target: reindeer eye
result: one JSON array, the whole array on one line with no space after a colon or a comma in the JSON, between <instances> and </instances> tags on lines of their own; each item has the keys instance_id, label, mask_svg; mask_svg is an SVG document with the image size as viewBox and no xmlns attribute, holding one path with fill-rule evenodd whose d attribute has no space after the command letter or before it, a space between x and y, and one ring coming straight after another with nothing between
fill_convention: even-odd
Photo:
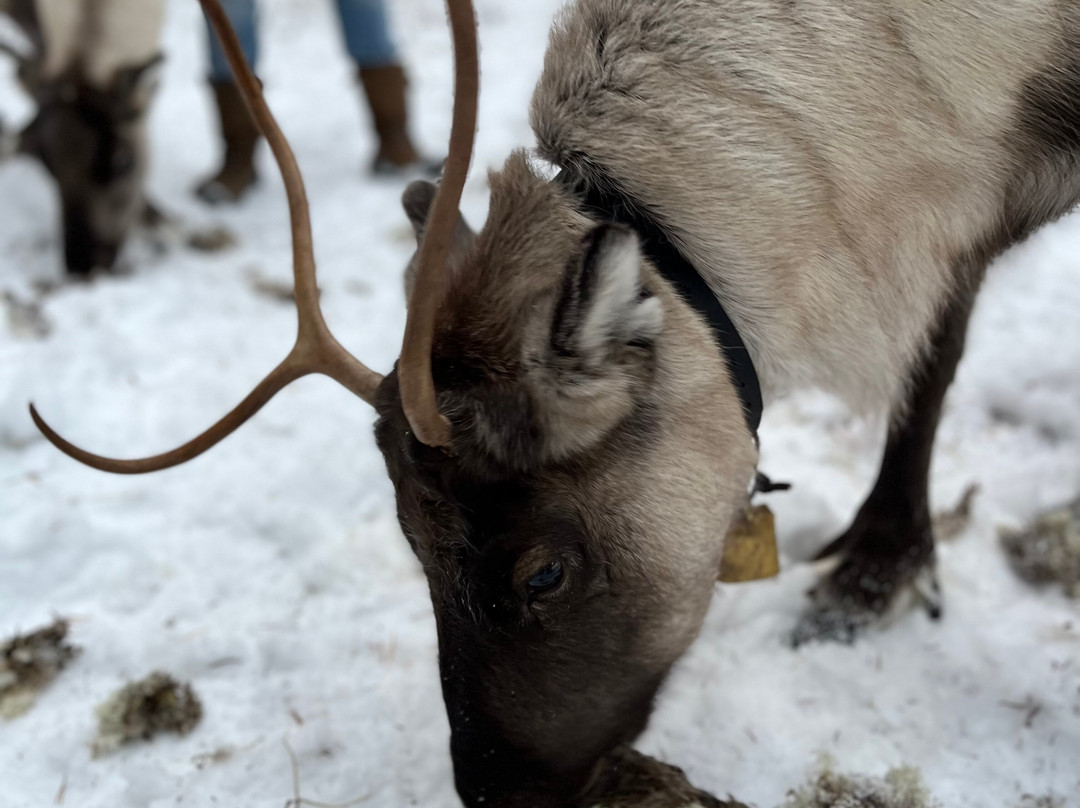
<instances>
[{"instance_id":1,"label":"reindeer eye","mask_svg":"<svg viewBox=\"0 0 1080 808\"><path fill-rule=\"evenodd\" d=\"M560 561L554 560L549 563L538 571L528 580L527 585L530 596L550 591L555 588L561 583L563 576L563 568Z\"/></svg>"}]
</instances>

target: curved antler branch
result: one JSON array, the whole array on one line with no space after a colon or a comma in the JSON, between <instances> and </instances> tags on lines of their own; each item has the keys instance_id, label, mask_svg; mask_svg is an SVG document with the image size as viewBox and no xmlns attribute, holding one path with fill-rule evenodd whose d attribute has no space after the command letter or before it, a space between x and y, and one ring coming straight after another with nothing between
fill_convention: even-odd
<instances>
[{"instance_id":1,"label":"curved antler branch","mask_svg":"<svg viewBox=\"0 0 1080 808\"><path fill-rule=\"evenodd\" d=\"M30 412L34 423L46 438L59 450L83 464L102 471L118 474L142 474L166 469L186 462L202 454L225 438L255 414L278 392L293 381L311 372L296 366L289 358L276 368L235 408L202 434L174 450L154 456L135 460L122 460L109 458L91 453L72 444L55 432L30 403Z\"/></svg>"},{"instance_id":2,"label":"curved antler branch","mask_svg":"<svg viewBox=\"0 0 1080 808\"><path fill-rule=\"evenodd\" d=\"M237 429L288 384L305 375L319 373L330 376L370 405L382 378L346 351L328 330L319 307L310 213L302 176L292 150L265 101L260 85L248 66L237 38L218 0L199 0L222 45L240 89L260 131L270 145L282 174L289 202L293 247L295 290L298 315L298 333L296 343L287 358L273 371L234 409L205 432L177 449L157 456L136 460L116 460L93 454L71 444L50 428L31 403L30 412L36 426L54 446L80 462L103 471L124 474L148 473L181 464L203 453Z\"/></svg>"},{"instance_id":3,"label":"curved antler branch","mask_svg":"<svg viewBox=\"0 0 1080 808\"><path fill-rule=\"evenodd\" d=\"M447 0L455 53L455 99L449 151L443 177L437 190L418 258L418 271L410 304L399 366L399 379L403 409L416 437L427 446L444 447L451 443L450 422L439 412L431 366L431 359L436 313L443 296L446 263L451 249L460 201L470 165L476 130L479 88L479 65L476 18L471 0Z\"/></svg>"}]
</instances>

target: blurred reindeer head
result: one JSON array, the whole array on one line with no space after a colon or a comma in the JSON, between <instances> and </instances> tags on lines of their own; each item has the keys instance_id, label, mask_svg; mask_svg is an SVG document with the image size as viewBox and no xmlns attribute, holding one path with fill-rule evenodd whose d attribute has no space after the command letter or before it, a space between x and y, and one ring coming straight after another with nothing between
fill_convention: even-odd
<instances>
[{"instance_id":1,"label":"blurred reindeer head","mask_svg":"<svg viewBox=\"0 0 1080 808\"><path fill-rule=\"evenodd\" d=\"M70 273L85 274L95 268L111 268L127 236L145 207L143 190L148 159L145 137L145 116L157 82L160 54L143 63L115 70L107 84L91 81L76 62L54 75L46 69L45 43L33 0L16 0L9 12L30 41L30 52L6 48L17 60L19 81L38 106L35 116L16 138L14 152L37 158L56 181L60 196L63 225L65 262Z\"/></svg>"},{"instance_id":2,"label":"blurred reindeer head","mask_svg":"<svg viewBox=\"0 0 1080 808\"><path fill-rule=\"evenodd\" d=\"M450 155L441 185L413 184L403 201L419 237L404 344L396 369L383 379L344 351L329 332L319 312L306 199L296 163L241 56L217 0L201 0L223 43L252 110L284 171L293 221L299 335L293 351L237 408L200 437L166 455L122 462L87 453L62 439L31 408L36 424L55 445L85 464L116 473L143 473L186 462L230 433L289 382L312 371L329 375L377 408L376 437L395 487L400 524L429 580L439 639L440 667L458 792L468 806L551 808L578 805L604 786L610 754L644 729L658 687L700 628L716 579L724 533L754 471L755 451L737 396L705 325L643 259L632 231L592 220L570 192L537 176L519 152L492 179L491 209L486 227L475 235L458 213L475 127L478 80L474 15L469 0L448 0L456 54L456 97Z\"/></svg>"}]
</instances>

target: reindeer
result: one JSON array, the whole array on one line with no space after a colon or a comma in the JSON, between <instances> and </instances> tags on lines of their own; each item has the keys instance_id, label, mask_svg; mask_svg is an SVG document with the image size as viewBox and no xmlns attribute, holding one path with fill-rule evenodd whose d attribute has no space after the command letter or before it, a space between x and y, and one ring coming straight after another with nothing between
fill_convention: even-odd
<instances>
[{"instance_id":1,"label":"reindeer","mask_svg":"<svg viewBox=\"0 0 1080 808\"><path fill-rule=\"evenodd\" d=\"M56 181L60 193L66 267L70 274L85 275L95 268L111 268L132 226L158 217L143 196L148 160L145 131L146 113L157 82L156 69L162 58L157 49L165 9L161 0L0 0L0 12L7 13L26 36L28 48L3 48L16 59L20 84L37 104L36 116L13 140L7 151L38 159Z\"/></svg>"},{"instance_id":2,"label":"reindeer","mask_svg":"<svg viewBox=\"0 0 1080 808\"><path fill-rule=\"evenodd\" d=\"M664 676L697 636L713 591L724 538L756 474L759 406L809 384L835 392L859 408L891 411L880 475L847 531L822 551L839 559L820 587L797 640L829 623L847 640L914 588L938 615L927 482L934 432L963 346L967 319L987 263L1003 249L1073 207L1080 195L1080 9L1062 0L886 0L868 4L827 0L576 0L558 17L531 110L540 155L560 170L552 180L521 151L492 175L487 225L476 234L456 212L471 153L478 77L473 13L468 0L447 0L456 44L456 99L449 161L439 187L414 183L403 197L419 241L401 358L385 378L356 361L334 340L319 314L306 204L299 171L213 0L201 0L228 48L235 71L286 177L293 220L299 333L293 352L237 408L200 437L163 456L123 462L91 454L63 440L30 408L38 427L61 451L110 473L143 473L187 461L229 434L291 380L310 372L327 373L376 408L375 435L395 488L400 524L430 583L457 790L467 806L557 808L585 804L605 788L617 751L641 733Z\"/></svg>"}]
</instances>

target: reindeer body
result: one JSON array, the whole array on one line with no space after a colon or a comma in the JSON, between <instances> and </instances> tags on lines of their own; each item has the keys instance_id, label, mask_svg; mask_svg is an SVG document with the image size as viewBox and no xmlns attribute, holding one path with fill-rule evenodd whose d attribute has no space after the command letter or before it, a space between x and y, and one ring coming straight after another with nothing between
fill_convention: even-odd
<instances>
[{"instance_id":1,"label":"reindeer body","mask_svg":"<svg viewBox=\"0 0 1080 808\"><path fill-rule=\"evenodd\" d=\"M967 318L988 260L1034 228L1067 212L1080 197L1080 13L1071 3L950 0L851 3L832 0L576 0L557 19L531 111L540 154L560 170L558 181L545 180L519 153L491 178L492 208L480 234L455 235L446 298L436 320L432 360L441 409L454 425L453 455L438 462L420 452L399 411L394 376L387 377L377 433L398 493L400 520L432 583L458 788L467 805L562 806L586 804L604 778L603 753L637 734L662 674L694 639L709 600L725 533L755 471L756 451L715 336L624 229L607 225L581 189L599 188L649 216L710 285L748 345L767 401L800 386L832 390L861 410L888 408L891 424L879 480L847 532L826 550L842 557L791 639L850 638L913 587L939 615L927 487L932 445L944 398L963 349ZM570 558L583 569L606 564L609 588L591 589L569 575L559 607L531 605L509 622L495 606L498 581L521 574L493 560ZM534 527L554 511L574 525L579 556ZM411 188L404 202L420 236L424 228L424 194ZM517 493L508 507L496 492L508 484Z\"/></svg>"},{"instance_id":2,"label":"reindeer body","mask_svg":"<svg viewBox=\"0 0 1080 808\"><path fill-rule=\"evenodd\" d=\"M1076 64L1080 14L1070 3L951 0L842 3L832 0L583 0L568 6L555 28L531 112L542 156L588 181L612 183L651 212L710 283L751 347L767 399L801 385L824 387L858 406L897 405L937 318L958 285L971 282L971 254L994 253L1039 222L1060 215L1077 201L1077 178L1052 175L1024 123L1043 76Z\"/></svg>"},{"instance_id":3,"label":"reindeer body","mask_svg":"<svg viewBox=\"0 0 1080 808\"><path fill-rule=\"evenodd\" d=\"M19 137L19 151L39 159L58 182L64 226L65 258L69 271L82 274L96 267L110 268L124 240L146 210L143 188L148 162L144 119L155 84L152 68L160 59L159 43L164 14L164 0L9 0L0 10L8 13L27 35L33 51L20 58L19 79L38 104L37 115Z\"/></svg>"}]
</instances>

